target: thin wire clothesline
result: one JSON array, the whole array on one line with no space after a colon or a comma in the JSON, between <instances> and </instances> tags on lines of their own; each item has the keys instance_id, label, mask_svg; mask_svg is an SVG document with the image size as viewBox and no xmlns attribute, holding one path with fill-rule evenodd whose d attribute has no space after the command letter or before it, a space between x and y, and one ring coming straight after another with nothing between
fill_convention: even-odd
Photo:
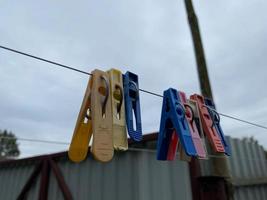
<instances>
[{"instance_id":1,"label":"thin wire clothesline","mask_svg":"<svg viewBox=\"0 0 267 200\"><path fill-rule=\"evenodd\" d=\"M45 62L62 67L63 68L67 69L84 74L91 76L92 76L92 74L88 72L66 65L53 61L43 58L27 53L20 51L7 47L0 45L0 48L8 51L22 55ZM224 117L228 118L244 123L255 126L261 128L266 129L267 131L267 126L263 126L263 125L252 122L235 117L230 115L218 112L216 112L220 115ZM150 91L139 88L139 91L159 97L163 98L163 95L158 94ZM213 110L215 109L209 108Z\"/></svg>"}]
</instances>

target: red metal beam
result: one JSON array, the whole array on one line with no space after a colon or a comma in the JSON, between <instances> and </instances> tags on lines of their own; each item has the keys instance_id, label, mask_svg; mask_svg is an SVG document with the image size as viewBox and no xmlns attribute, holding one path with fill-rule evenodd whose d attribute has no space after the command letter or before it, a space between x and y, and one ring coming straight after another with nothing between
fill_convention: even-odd
<instances>
[{"instance_id":1,"label":"red metal beam","mask_svg":"<svg viewBox=\"0 0 267 200\"><path fill-rule=\"evenodd\" d=\"M17 199L18 200L25 200L26 198L27 193L30 189L32 185L36 182L37 177L41 170L42 164L42 162L38 163L40 164L37 164L34 170L27 181L20 193Z\"/></svg>"},{"instance_id":2,"label":"red metal beam","mask_svg":"<svg viewBox=\"0 0 267 200\"><path fill-rule=\"evenodd\" d=\"M41 173L41 179L39 193L39 200L47 200L48 198L49 179L49 175L50 169L49 165L48 158L43 161L43 163Z\"/></svg>"},{"instance_id":3,"label":"red metal beam","mask_svg":"<svg viewBox=\"0 0 267 200\"><path fill-rule=\"evenodd\" d=\"M73 200L72 195L68 187L60 170L56 164L52 159L49 159L49 163L53 172L54 172L56 179L61 190L63 194L65 200Z\"/></svg>"}]
</instances>

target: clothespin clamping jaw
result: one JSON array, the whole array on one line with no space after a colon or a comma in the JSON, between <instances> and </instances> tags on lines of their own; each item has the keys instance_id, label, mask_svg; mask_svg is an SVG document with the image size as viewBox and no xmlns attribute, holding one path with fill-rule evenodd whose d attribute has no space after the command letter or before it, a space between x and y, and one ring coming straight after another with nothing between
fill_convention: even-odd
<instances>
[{"instance_id":1,"label":"clothespin clamping jaw","mask_svg":"<svg viewBox=\"0 0 267 200\"><path fill-rule=\"evenodd\" d=\"M189 126L186 120L185 109L178 95L177 90L171 88L163 92L164 93L162 111L161 117L160 128L158 137L157 150L157 160L166 160L171 139L173 131L179 136L179 140L185 151L187 155L192 156L197 156L197 154L190 132Z\"/></svg>"},{"instance_id":2,"label":"clothespin clamping jaw","mask_svg":"<svg viewBox=\"0 0 267 200\"><path fill-rule=\"evenodd\" d=\"M135 141L141 141L142 139L142 128L141 121L140 100L139 93L138 76L135 74L127 71L123 77L124 93L125 100L126 120L127 127L129 136ZM135 118L135 125L134 123L134 119L132 118Z\"/></svg>"},{"instance_id":3,"label":"clothespin clamping jaw","mask_svg":"<svg viewBox=\"0 0 267 200\"><path fill-rule=\"evenodd\" d=\"M92 108L92 118L93 132L92 153L95 159L99 161L105 162L110 161L113 157L114 152L113 147L113 143L112 120L111 103L110 90L110 86L108 73L99 70L95 70L92 72L93 76L93 81L91 98Z\"/></svg>"},{"instance_id":4,"label":"clothespin clamping jaw","mask_svg":"<svg viewBox=\"0 0 267 200\"><path fill-rule=\"evenodd\" d=\"M78 117L73 135L69 149L68 153L69 159L75 162L79 162L85 159L87 155L88 150L88 146L92 135L92 128L91 107L91 95L92 81L92 77L90 77L83 100Z\"/></svg>"},{"instance_id":5,"label":"clothespin clamping jaw","mask_svg":"<svg viewBox=\"0 0 267 200\"><path fill-rule=\"evenodd\" d=\"M208 138L209 141L215 153L225 153L225 150L219 135L218 134L216 129L213 125L213 122L208 110L206 106L204 101L204 97L200 95L195 94L190 96L190 99L194 100L197 102L199 110L201 122L202 123L204 132Z\"/></svg>"},{"instance_id":6,"label":"clothespin clamping jaw","mask_svg":"<svg viewBox=\"0 0 267 200\"><path fill-rule=\"evenodd\" d=\"M221 140L225 150L225 154L229 156L231 155L231 149L229 144L227 140L224 135L223 131L220 124L220 117L218 113L216 111L215 105L212 99L206 98L205 99L205 104L207 107L211 117L212 117L213 124L211 124L215 127L218 134Z\"/></svg>"},{"instance_id":7,"label":"clothespin clamping jaw","mask_svg":"<svg viewBox=\"0 0 267 200\"><path fill-rule=\"evenodd\" d=\"M124 150L124 151L128 149L128 144L126 128L125 115L125 105L124 100L123 83L123 79L122 74L119 70L113 69L112 69L108 71L110 82L110 92L112 112L113 130L113 145L115 150Z\"/></svg>"}]
</instances>

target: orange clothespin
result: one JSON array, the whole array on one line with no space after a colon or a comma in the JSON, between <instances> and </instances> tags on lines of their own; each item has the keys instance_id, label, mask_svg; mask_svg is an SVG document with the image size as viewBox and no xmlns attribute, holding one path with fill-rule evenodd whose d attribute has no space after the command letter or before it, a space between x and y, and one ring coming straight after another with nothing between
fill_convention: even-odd
<instances>
[{"instance_id":1,"label":"orange clothespin","mask_svg":"<svg viewBox=\"0 0 267 200\"><path fill-rule=\"evenodd\" d=\"M205 107L204 97L200 95L194 94L195 95L191 95L190 98L191 99L196 101L199 109L200 118L203 128L204 132L208 138L209 141L212 146L213 150L218 153L224 153L225 151L224 147L220 138L217 132L215 127L213 126L213 122L211 118L208 110L206 106Z\"/></svg>"}]
</instances>

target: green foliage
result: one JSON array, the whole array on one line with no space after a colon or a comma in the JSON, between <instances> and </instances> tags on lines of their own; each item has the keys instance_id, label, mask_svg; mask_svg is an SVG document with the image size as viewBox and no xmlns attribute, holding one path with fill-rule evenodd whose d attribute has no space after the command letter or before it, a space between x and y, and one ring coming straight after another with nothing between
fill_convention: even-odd
<instances>
[{"instance_id":1,"label":"green foliage","mask_svg":"<svg viewBox=\"0 0 267 200\"><path fill-rule=\"evenodd\" d=\"M20 153L18 146L17 139L15 135L11 132L6 131L8 130L1 131L0 129L0 160L11 158L18 157Z\"/></svg>"}]
</instances>

